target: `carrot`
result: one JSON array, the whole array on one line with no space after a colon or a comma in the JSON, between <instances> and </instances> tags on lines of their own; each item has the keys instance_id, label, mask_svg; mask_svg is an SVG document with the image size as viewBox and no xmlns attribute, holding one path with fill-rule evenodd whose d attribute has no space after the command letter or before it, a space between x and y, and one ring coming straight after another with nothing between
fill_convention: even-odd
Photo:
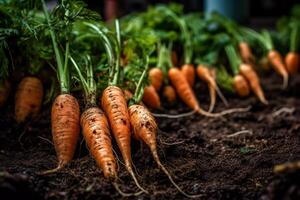
<instances>
[{"instance_id":1,"label":"carrot","mask_svg":"<svg viewBox=\"0 0 300 200\"><path fill-rule=\"evenodd\" d=\"M191 64L186 64L182 66L181 69L182 72L186 78L190 86L193 87L195 80L195 69L193 65Z\"/></svg>"},{"instance_id":2,"label":"carrot","mask_svg":"<svg viewBox=\"0 0 300 200\"><path fill-rule=\"evenodd\" d=\"M160 102L160 98L154 87L151 85L144 88L143 102L145 103L145 104L151 108L156 109L160 108L161 104Z\"/></svg>"},{"instance_id":3,"label":"carrot","mask_svg":"<svg viewBox=\"0 0 300 200\"><path fill-rule=\"evenodd\" d=\"M287 70L289 74L296 74L298 72L300 63L300 55L298 53L294 52L289 52L285 57L285 63Z\"/></svg>"},{"instance_id":4,"label":"carrot","mask_svg":"<svg viewBox=\"0 0 300 200\"><path fill-rule=\"evenodd\" d=\"M112 149L111 139L109 129L108 121L102 110L96 107L91 107L82 113L80 123L81 121L82 131L83 135L86 141L90 151L92 155L95 159L98 165L103 171L104 177L112 181L116 181L117 176L116 161Z\"/></svg>"},{"instance_id":5,"label":"carrot","mask_svg":"<svg viewBox=\"0 0 300 200\"><path fill-rule=\"evenodd\" d=\"M295 161L297 162L290 162L278 165L275 166L273 171L276 173L282 173L291 171L300 170L300 161Z\"/></svg>"},{"instance_id":6,"label":"carrot","mask_svg":"<svg viewBox=\"0 0 300 200\"><path fill-rule=\"evenodd\" d=\"M162 70L160 68L154 67L156 68L152 68L149 70L149 74L150 84L154 87L156 91L160 91L159 90L163 82L163 80L164 76Z\"/></svg>"},{"instance_id":7,"label":"carrot","mask_svg":"<svg viewBox=\"0 0 300 200\"><path fill-rule=\"evenodd\" d=\"M270 63L276 72L283 77L283 88L286 88L288 84L288 73L284 63L282 57L278 51L274 50L270 50L268 54L268 59Z\"/></svg>"},{"instance_id":8,"label":"carrot","mask_svg":"<svg viewBox=\"0 0 300 200\"><path fill-rule=\"evenodd\" d=\"M174 103L176 100L176 93L173 87L169 85L168 85L164 87L163 90L163 95L166 99L168 103Z\"/></svg>"},{"instance_id":9,"label":"carrot","mask_svg":"<svg viewBox=\"0 0 300 200\"><path fill-rule=\"evenodd\" d=\"M259 78L255 71L253 69L249 64L241 64L240 67L240 71L241 75L245 77L248 80L250 87L255 94L258 98L263 104L268 104L268 102L265 97L263 90L261 87Z\"/></svg>"},{"instance_id":10,"label":"carrot","mask_svg":"<svg viewBox=\"0 0 300 200\"><path fill-rule=\"evenodd\" d=\"M9 81L5 80L4 81L0 81L0 108L4 106L9 96L10 91L11 87L11 85Z\"/></svg>"},{"instance_id":11,"label":"carrot","mask_svg":"<svg viewBox=\"0 0 300 200\"><path fill-rule=\"evenodd\" d=\"M130 174L139 188L146 193L149 193L145 189L141 187L136 178L133 171L132 164L131 153L130 124L128 111L127 104L125 99L124 94L120 88L116 86L108 86L104 91L102 97L101 104L102 102L102 107L105 113L108 118L112 131L112 132L120 150L127 170Z\"/></svg>"},{"instance_id":12,"label":"carrot","mask_svg":"<svg viewBox=\"0 0 300 200\"><path fill-rule=\"evenodd\" d=\"M23 122L27 119L26 118L30 116L35 117L39 112L41 107L43 95L43 87L42 83L39 78L33 77L26 77L24 78L23 78L18 86L15 97L15 118L18 124L19 123Z\"/></svg>"},{"instance_id":13,"label":"carrot","mask_svg":"<svg viewBox=\"0 0 300 200\"><path fill-rule=\"evenodd\" d=\"M210 113L203 110L200 106L198 102L192 89L188 83L185 77L178 68L171 68L168 72L168 76L174 87L178 95L186 105L187 105L196 112L197 112L202 115L210 117L217 117L221 116L235 112L244 112L248 110L249 109L238 109L240 108L227 110L219 113Z\"/></svg>"},{"instance_id":14,"label":"carrot","mask_svg":"<svg viewBox=\"0 0 300 200\"><path fill-rule=\"evenodd\" d=\"M157 148L157 144L156 140L157 134L157 125L154 118L148 110L144 107L140 105L133 105L129 107L130 122L132 127L133 127L133 134L134 138L140 141L143 141L149 147L153 157L158 166L167 176L171 182L177 189L179 192L188 197L195 198L202 196L200 195L190 195L184 192L174 181L171 175L161 162L158 155Z\"/></svg>"},{"instance_id":15,"label":"carrot","mask_svg":"<svg viewBox=\"0 0 300 200\"><path fill-rule=\"evenodd\" d=\"M69 94L61 94L56 97L55 101L53 102L51 114L51 121L52 133L54 145L58 160L58 164L57 168L43 172L43 174L46 174L58 171L71 161L74 155L75 150L77 141L78 141L80 129L79 122L80 124L80 110L78 102L76 98Z\"/></svg>"},{"instance_id":16,"label":"carrot","mask_svg":"<svg viewBox=\"0 0 300 200\"><path fill-rule=\"evenodd\" d=\"M254 64L255 62L255 56L254 56L248 43L246 42L241 42L240 41L239 46L240 55L243 61L248 64Z\"/></svg>"},{"instance_id":17,"label":"carrot","mask_svg":"<svg viewBox=\"0 0 300 200\"><path fill-rule=\"evenodd\" d=\"M250 88L248 83L245 78L241 75L237 75L234 77L233 84L234 88L237 93L240 97L245 97L249 95L250 93Z\"/></svg>"}]
</instances>

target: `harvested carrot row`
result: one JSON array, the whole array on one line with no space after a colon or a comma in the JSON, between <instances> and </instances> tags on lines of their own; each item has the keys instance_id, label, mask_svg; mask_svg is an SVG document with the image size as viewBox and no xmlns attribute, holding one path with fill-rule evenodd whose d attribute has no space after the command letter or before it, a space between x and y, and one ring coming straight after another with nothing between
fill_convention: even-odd
<instances>
[{"instance_id":1,"label":"harvested carrot row","mask_svg":"<svg viewBox=\"0 0 300 200\"><path fill-rule=\"evenodd\" d=\"M148 106L151 108L156 109L160 108L161 105L160 98L154 87L151 85L148 86L144 88L143 102Z\"/></svg>"},{"instance_id":2,"label":"harvested carrot row","mask_svg":"<svg viewBox=\"0 0 300 200\"><path fill-rule=\"evenodd\" d=\"M173 87L169 85L168 85L164 87L163 90L163 95L166 99L168 103L174 103L176 100L176 93Z\"/></svg>"},{"instance_id":3,"label":"harvested carrot row","mask_svg":"<svg viewBox=\"0 0 300 200\"><path fill-rule=\"evenodd\" d=\"M236 75L233 80L233 85L235 90L240 97L244 97L249 96L250 92L250 87L246 79L241 75Z\"/></svg>"},{"instance_id":4,"label":"harvested carrot row","mask_svg":"<svg viewBox=\"0 0 300 200\"><path fill-rule=\"evenodd\" d=\"M184 64L181 68L181 72L183 73L187 80L190 86L192 87L194 86L195 78L195 69L193 65L191 64Z\"/></svg>"},{"instance_id":5,"label":"harvested carrot row","mask_svg":"<svg viewBox=\"0 0 300 200\"><path fill-rule=\"evenodd\" d=\"M161 162L158 155L157 148L157 144L156 140L157 134L157 125L154 118L148 110L144 107L140 105L133 105L129 107L129 109L130 121L133 128L133 134L134 138L140 141L142 141L149 147L154 159L158 166L168 177L171 182L177 189L180 193L187 197L192 198L198 198L203 195L191 195L184 192L174 181L171 175Z\"/></svg>"},{"instance_id":6,"label":"harvested carrot row","mask_svg":"<svg viewBox=\"0 0 300 200\"><path fill-rule=\"evenodd\" d=\"M164 76L162 70L160 68L154 67L156 68L152 68L149 70L149 74L150 84L156 89L154 90L159 91L159 89L160 89L163 82Z\"/></svg>"},{"instance_id":7,"label":"harvested carrot row","mask_svg":"<svg viewBox=\"0 0 300 200\"><path fill-rule=\"evenodd\" d=\"M33 77L26 77L21 80L21 81L17 89L15 97L15 118L18 124L19 123L24 122L28 116L29 118L30 114L32 117L36 117L40 110L42 104L43 94L43 87L42 83L39 78Z\"/></svg>"},{"instance_id":8,"label":"harvested carrot row","mask_svg":"<svg viewBox=\"0 0 300 200\"><path fill-rule=\"evenodd\" d=\"M258 98L263 104L268 104L268 102L265 97L264 93L261 87L259 79L256 73L249 64L241 64L240 67L240 71L241 75L242 75L247 79L252 90Z\"/></svg>"},{"instance_id":9,"label":"harvested carrot row","mask_svg":"<svg viewBox=\"0 0 300 200\"><path fill-rule=\"evenodd\" d=\"M10 91L11 87L10 82L6 80L4 81L0 81L0 109L5 104L9 96Z\"/></svg>"}]
</instances>

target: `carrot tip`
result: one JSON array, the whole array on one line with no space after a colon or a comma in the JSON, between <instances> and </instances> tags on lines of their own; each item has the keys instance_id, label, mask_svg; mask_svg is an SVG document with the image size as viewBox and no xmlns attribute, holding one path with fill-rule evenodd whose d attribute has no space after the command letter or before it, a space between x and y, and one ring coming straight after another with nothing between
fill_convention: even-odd
<instances>
[{"instance_id":1,"label":"carrot tip","mask_svg":"<svg viewBox=\"0 0 300 200\"><path fill-rule=\"evenodd\" d=\"M141 191L133 193L127 193L122 191L117 183L113 182L112 183L116 190L120 195L124 197L137 196L141 195L143 192L144 191Z\"/></svg>"},{"instance_id":2,"label":"carrot tip","mask_svg":"<svg viewBox=\"0 0 300 200\"><path fill-rule=\"evenodd\" d=\"M288 86L289 78L288 80L288 75L284 76L283 77L283 82L282 89L286 89Z\"/></svg>"},{"instance_id":3,"label":"carrot tip","mask_svg":"<svg viewBox=\"0 0 300 200\"><path fill-rule=\"evenodd\" d=\"M48 170L41 172L36 173L39 175L46 175L50 174L55 173L62 169L62 166L59 166L53 169Z\"/></svg>"}]
</instances>

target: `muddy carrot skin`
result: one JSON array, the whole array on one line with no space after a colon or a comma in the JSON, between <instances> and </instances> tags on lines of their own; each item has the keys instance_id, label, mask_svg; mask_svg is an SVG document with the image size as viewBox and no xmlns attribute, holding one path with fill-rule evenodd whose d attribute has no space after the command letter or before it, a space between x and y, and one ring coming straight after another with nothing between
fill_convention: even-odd
<instances>
[{"instance_id":1,"label":"muddy carrot skin","mask_svg":"<svg viewBox=\"0 0 300 200\"><path fill-rule=\"evenodd\" d=\"M11 89L11 85L9 81L5 80L6 81L0 81L0 108L4 106L9 96L9 94Z\"/></svg>"},{"instance_id":2,"label":"muddy carrot skin","mask_svg":"<svg viewBox=\"0 0 300 200\"><path fill-rule=\"evenodd\" d=\"M176 100L176 93L173 87L169 85L168 85L164 87L163 90L163 95L166 99L168 103L174 103Z\"/></svg>"},{"instance_id":3,"label":"muddy carrot skin","mask_svg":"<svg viewBox=\"0 0 300 200\"><path fill-rule=\"evenodd\" d=\"M246 79L241 75L236 75L233 80L233 85L235 90L240 97L244 97L249 96L250 92L250 87Z\"/></svg>"},{"instance_id":4,"label":"muddy carrot skin","mask_svg":"<svg viewBox=\"0 0 300 200\"><path fill-rule=\"evenodd\" d=\"M240 42L239 45L239 47L240 55L243 61L248 64L254 64L255 62L255 56L254 56L248 43L244 42Z\"/></svg>"},{"instance_id":5,"label":"muddy carrot skin","mask_svg":"<svg viewBox=\"0 0 300 200\"><path fill-rule=\"evenodd\" d=\"M195 86L194 85L195 79L195 69L193 65L191 64L186 64L182 66L181 71L184 75L188 82L191 87Z\"/></svg>"},{"instance_id":6,"label":"muddy carrot skin","mask_svg":"<svg viewBox=\"0 0 300 200\"><path fill-rule=\"evenodd\" d=\"M27 77L23 78L18 86L15 97L15 118L17 122L17 123L21 123L25 121L29 116L36 117L39 112L42 104L43 94L43 87L42 83L39 78L33 77Z\"/></svg>"},{"instance_id":7,"label":"muddy carrot skin","mask_svg":"<svg viewBox=\"0 0 300 200\"><path fill-rule=\"evenodd\" d=\"M268 54L268 59L271 65L276 72L283 77L283 88L286 88L288 84L288 78L289 78L287 70L285 64L284 65L283 59L279 52L275 50L270 50Z\"/></svg>"},{"instance_id":8,"label":"muddy carrot skin","mask_svg":"<svg viewBox=\"0 0 300 200\"><path fill-rule=\"evenodd\" d=\"M62 94L57 96L52 106L51 116L51 120L52 134L54 145L58 160L58 166L55 170L60 169L70 162L73 158L79 136L80 128L80 110L78 102L76 98L71 95L67 94ZM49 170L50 172L54 170Z\"/></svg>"},{"instance_id":9,"label":"muddy carrot skin","mask_svg":"<svg viewBox=\"0 0 300 200\"><path fill-rule=\"evenodd\" d=\"M295 74L299 71L300 63L300 55L298 53L294 52L289 52L285 57L285 62L288 73L292 75Z\"/></svg>"},{"instance_id":10,"label":"muddy carrot skin","mask_svg":"<svg viewBox=\"0 0 300 200\"><path fill-rule=\"evenodd\" d=\"M268 102L265 97L263 89L261 88L260 81L258 76L251 66L248 64L241 64L240 67L240 72L243 77L244 75L244 79L245 77L249 83L250 87L255 94L258 98L263 104L268 104Z\"/></svg>"},{"instance_id":11,"label":"muddy carrot skin","mask_svg":"<svg viewBox=\"0 0 300 200\"><path fill-rule=\"evenodd\" d=\"M131 148L131 130L128 111L127 103L123 91L119 87L115 86L108 86L103 92L101 101L102 107L109 121L110 126L114 137L116 141L122 155L127 170L130 174L134 180L136 184L143 192L148 193L145 189L141 187L136 178L132 167Z\"/></svg>"},{"instance_id":12,"label":"muddy carrot skin","mask_svg":"<svg viewBox=\"0 0 300 200\"><path fill-rule=\"evenodd\" d=\"M152 68L149 70L149 74L150 84L156 89L154 90L159 91L159 89L160 89L163 82L164 76L162 70L160 68L154 67L156 68Z\"/></svg>"},{"instance_id":13,"label":"muddy carrot skin","mask_svg":"<svg viewBox=\"0 0 300 200\"><path fill-rule=\"evenodd\" d=\"M116 181L117 177L117 167L115 158L113 153L110 133L108 121L103 111L99 108L95 107L91 107L82 113L80 123L81 121L82 132L86 142L92 155L96 161L97 165L101 168L104 174L104 177L112 181Z\"/></svg>"},{"instance_id":14,"label":"muddy carrot skin","mask_svg":"<svg viewBox=\"0 0 300 200\"><path fill-rule=\"evenodd\" d=\"M151 85L144 88L143 102L147 105L147 106L151 108L156 109L160 108L161 105L160 98L154 87Z\"/></svg>"}]
</instances>

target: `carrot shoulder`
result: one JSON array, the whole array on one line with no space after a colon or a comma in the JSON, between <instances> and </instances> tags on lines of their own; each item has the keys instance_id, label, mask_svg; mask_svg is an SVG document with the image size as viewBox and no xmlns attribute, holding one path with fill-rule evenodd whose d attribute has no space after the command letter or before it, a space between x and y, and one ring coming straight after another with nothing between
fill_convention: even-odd
<instances>
[{"instance_id":1,"label":"carrot shoulder","mask_svg":"<svg viewBox=\"0 0 300 200\"><path fill-rule=\"evenodd\" d=\"M39 112L42 104L43 94L43 87L42 83L39 78L33 77L26 77L24 78L23 78L18 86L15 97L15 118L18 123L25 122L26 118L30 116L35 117Z\"/></svg>"},{"instance_id":2,"label":"carrot shoulder","mask_svg":"<svg viewBox=\"0 0 300 200\"><path fill-rule=\"evenodd\" d=\"M287 70L289 74L296 74L298 72L300 65L300 55L298 53L294 52L289 52L285 57L285 62Z\"/></svg>"},{"instance_id":3,"label":"carrot shoulder","mask_svg":"<svg viewBox=\"0 0 300 200\"><path fill-rule=\"evenodd\" d=\"M236 75L233 80L233 85L235 90L240 97L245 97L249 95L250 93L250 88L248 83L246 79L241 75Z\"/></svg>"}]
</instances>

